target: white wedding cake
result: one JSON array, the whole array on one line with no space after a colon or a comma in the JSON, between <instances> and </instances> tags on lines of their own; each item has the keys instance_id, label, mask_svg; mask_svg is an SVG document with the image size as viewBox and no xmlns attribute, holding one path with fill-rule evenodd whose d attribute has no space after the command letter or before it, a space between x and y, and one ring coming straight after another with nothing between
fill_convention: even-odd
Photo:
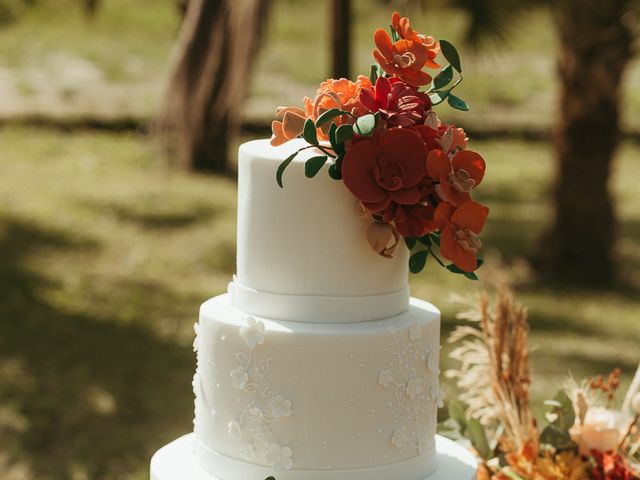
<instances>
[{"instance_id":1,"label":"white wedding cake","mask_svg":"<svg viewBox=\"0 0 640 480\"><path fill-rule=\"evenodd\" d=\"M314 156L313 149L304 150L292 161L284 177L286 188L279 188L274 179L279 162L306 144L298 139L274 148L267 139L245 143L239 149L237 272L226 293L204 302L196 328L197 369L193 381L195 397L194 432L158 450L151 463L151 480L262 480L273 475L278 480L466 480L475 477L475 457L461 447L436 435L436 413L442 394L439 386L440 314L436 306L410 297L408 283L408 249L401 242L392 258L385 258L370 249L366 232L372 220L365 218L357 200L343 185L322 174L310 180L303 173L305 161Z\"/></svg>"}]
</instances>

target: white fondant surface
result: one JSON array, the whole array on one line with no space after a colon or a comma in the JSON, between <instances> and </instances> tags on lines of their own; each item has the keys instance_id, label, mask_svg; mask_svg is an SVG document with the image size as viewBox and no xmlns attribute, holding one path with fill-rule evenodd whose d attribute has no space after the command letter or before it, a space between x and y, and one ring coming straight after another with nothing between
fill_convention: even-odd
<instances>
[{"instance_id":1,"label":"white fondant surface","mask_svg":"<svg viewBox=\"0 0 640 480\"><path fill-rule=\"evenodd\" d=\"M159 450L153 457L151 461L151 480L254 480L253 477L244 476L238 473L228 477L208 473L200 467L196 458L195 449L194 434L188 434L174 441ZM443 437L436 436L437 470L422 480L475 480L477 463L473 455L463 447ZM373 477L358 477L359 472L352 471L335 475L330 472L309 472L314 480L369 480ZM276 480L296 480L300 478L293 472L283 475L276 475ZM417 480L414 478L395 475L386 477L385 480ZM255 480L263 480L264 476L256 476Z\"/></svg>"},{"instance_id":2,"label":"white fondant surface","mask_svg":"<svg viewBox=\"0 0 640 480\"><path fill-rule=\"evenodd\" d=\"M290 471L365 469L393 464L409 478L417 479L426 476L433 468L433 446L439 397L438 370L440 312L431 304L412 298L408 312L383 320L355 323L308 323L275 321L249 315L230 305L228 295L221 295L202 304L197 333L198 366L194 382L196 401L195 434L201 446L198 453L202 465L208 465L211 472L226 468L225 458L240 459L265 467L275 463Z\"/></svg>"},{"instance_id":3,"label":"white fondant surface","mask_svg":"<svg viewBox=\"0 0 640 480\"><path fill-rule=\"evenodd\" d=\"M272 147L267 140L256 140L241 145L239 152L237 271L237 284L246 289L273 294L336 297L355 297L384 295L405 290L408 285L408 251L403 243L399 246L393 259L386 259L374 253L367 241L366 230L371 221L363 218L357 211L357 201L341 182L330 179L325 168L312 180L304 176L304 161L319 154L312 149L305 150L290 164L284 175L284 189L277 186L275 176L279 164L297 149L308 144L299 139L278 147ZM406 298L398 297L388 310L395 314L406 311ZM289 315L277 317L292 320L293 310L279 305ZM372 310L364 300L360 307L363 311ZM298 312L298 320L311 322ZM238 307L245 310L245 305L239 302Z\"/></svg>"}]
</instances>

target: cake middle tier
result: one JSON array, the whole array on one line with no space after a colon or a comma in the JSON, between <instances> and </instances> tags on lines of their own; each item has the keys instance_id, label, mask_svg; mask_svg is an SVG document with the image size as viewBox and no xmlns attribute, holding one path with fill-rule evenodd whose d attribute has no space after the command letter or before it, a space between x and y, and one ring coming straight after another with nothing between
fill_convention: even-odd
<instances>
[{"instance_id":1,"label":"cake middle tier","mask_svg":"<svg viewBox=\"0 0 640 480\"><path fill-rule=\"evenodd\" d=\"M298 149L311 146L299 139L278 147L271 146L268 140L256 140L240 145L238 163L238 210L237 275L233 285L234 301L239 308L250 313L288 321L320 322L319 316L331 323L332 311L353 313L341 316L346 322L367 321L399 314L408 308L408 250L401 240L392 258L384 258L372 250L367 239L367 231L373 220L364 216L358 202L341 181L332 180L327 173L327 164L313 179L305 178L305 161L321 153L311 148L301 151L285 172L281 189L276 182L276 172L280 164Z\"/></svg>"},{"instance_id":2,"label":"cake middle tier","mask_svg":"<svg viewBox=\"0 0 640 480\"><path fill-rule=\"evenodd\" d=\"M384 480L391 478L422 479L435 469L434 441L439 390L438 371L440 314L433 305L413 298L406 313L382 320L347 324L323 324L275 321L249 315L230 305L228 295L221 295L202 304L197 331L198 367L193 381L196 398L195 429L199 462L218 478L225 480L265 476L279 471L278 480L297 480L321 478L347 480L355 479ZM244 472L240 476L224 472Z\"/></svg>"}]
</instances>

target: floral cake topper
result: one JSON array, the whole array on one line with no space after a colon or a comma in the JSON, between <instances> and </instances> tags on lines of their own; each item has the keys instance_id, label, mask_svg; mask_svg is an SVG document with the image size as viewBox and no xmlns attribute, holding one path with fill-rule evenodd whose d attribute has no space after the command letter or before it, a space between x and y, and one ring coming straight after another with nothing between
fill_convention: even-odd
<instances>
[{"instance_id":1,"label":"floral cake topper","mask_svg":"<svg viewBox=\"0 0 640 480\"><path fill-rule=\"evenodd\" d=\"M305 97L303 107L279 107L273 122L271 144L277 146L296 138L303 138L309 145L301 148L283 161L277 170L276 181L283 188L282 174L300 151L312 148L319 154L305 161L305 175L311 179L329 162L328 173L331 178L342 181L346 187L359 201L364 215L372 221L366 234L371 247L382 257L392 258L402 236L410 252L410 270L415 273L422 271L430 255L446 269L476 280L475 271L483 262L476 256L481 244L478 236L483 229L489 209L471 199L471 192L482 182L486 164L480 154L466 149L468 139L463 129L442 122L432 108L446 101L453 108L465 111L470 108L466 102L452 93L463 79L460 57L451 42L418 33L412 29L409 19L393 12L390 33L383 29L376 30L374 34L376 64L372 65L370 77L359 76L355 82L344 78L325 80L319 87L314 98ZM447 62L444 67L435 62L439 52ZM439 70L433 78L425 69ZM440 257L452 262L447 265Z\"/></svg>"}]
</instances>

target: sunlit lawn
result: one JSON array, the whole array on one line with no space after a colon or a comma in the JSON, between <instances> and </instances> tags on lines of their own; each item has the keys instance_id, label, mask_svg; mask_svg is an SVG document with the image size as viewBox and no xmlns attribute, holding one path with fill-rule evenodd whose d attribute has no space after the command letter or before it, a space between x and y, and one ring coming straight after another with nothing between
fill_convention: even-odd
<instances>
[{"instance_id":1,"label":"sunlit lawn","mask_svg":"<svg viewBox=\"0 0 640 480\"><path fill-rule=\"evenodd\" d=\"M80 132L71 136L47 130L11 128L0 130L0 411L0 471L3 479L145 479L151 453L166 441L191 429L192 409L191 375L195 364L191 344L199 303L224 289L234 271L235 239L235 183L226 179L185 175L163 165L153 143L141 136ZM640 176L640 147L628 144L621 153L614 182L622 223L620 257L625 266L622 285L607 292L581 292L533 285L523 261L548 218L547 186L551 169L550 151L547 145L509 141L473 142L491 163L483 198L493 211L485 236L487 262L482 279L510 278L518 284L520 297L531 310L537 400L558 388L569 369L577 376L592 375L620 365L628 378L639 361L640 327L640 194L633 181ZM484 285L448 276L431 265L423 275L412 278L414 295L436 302L444 311L445 332L451 328L456 307L448 302L450 292L473 293Z\"/></svg>"}]
</instances>

